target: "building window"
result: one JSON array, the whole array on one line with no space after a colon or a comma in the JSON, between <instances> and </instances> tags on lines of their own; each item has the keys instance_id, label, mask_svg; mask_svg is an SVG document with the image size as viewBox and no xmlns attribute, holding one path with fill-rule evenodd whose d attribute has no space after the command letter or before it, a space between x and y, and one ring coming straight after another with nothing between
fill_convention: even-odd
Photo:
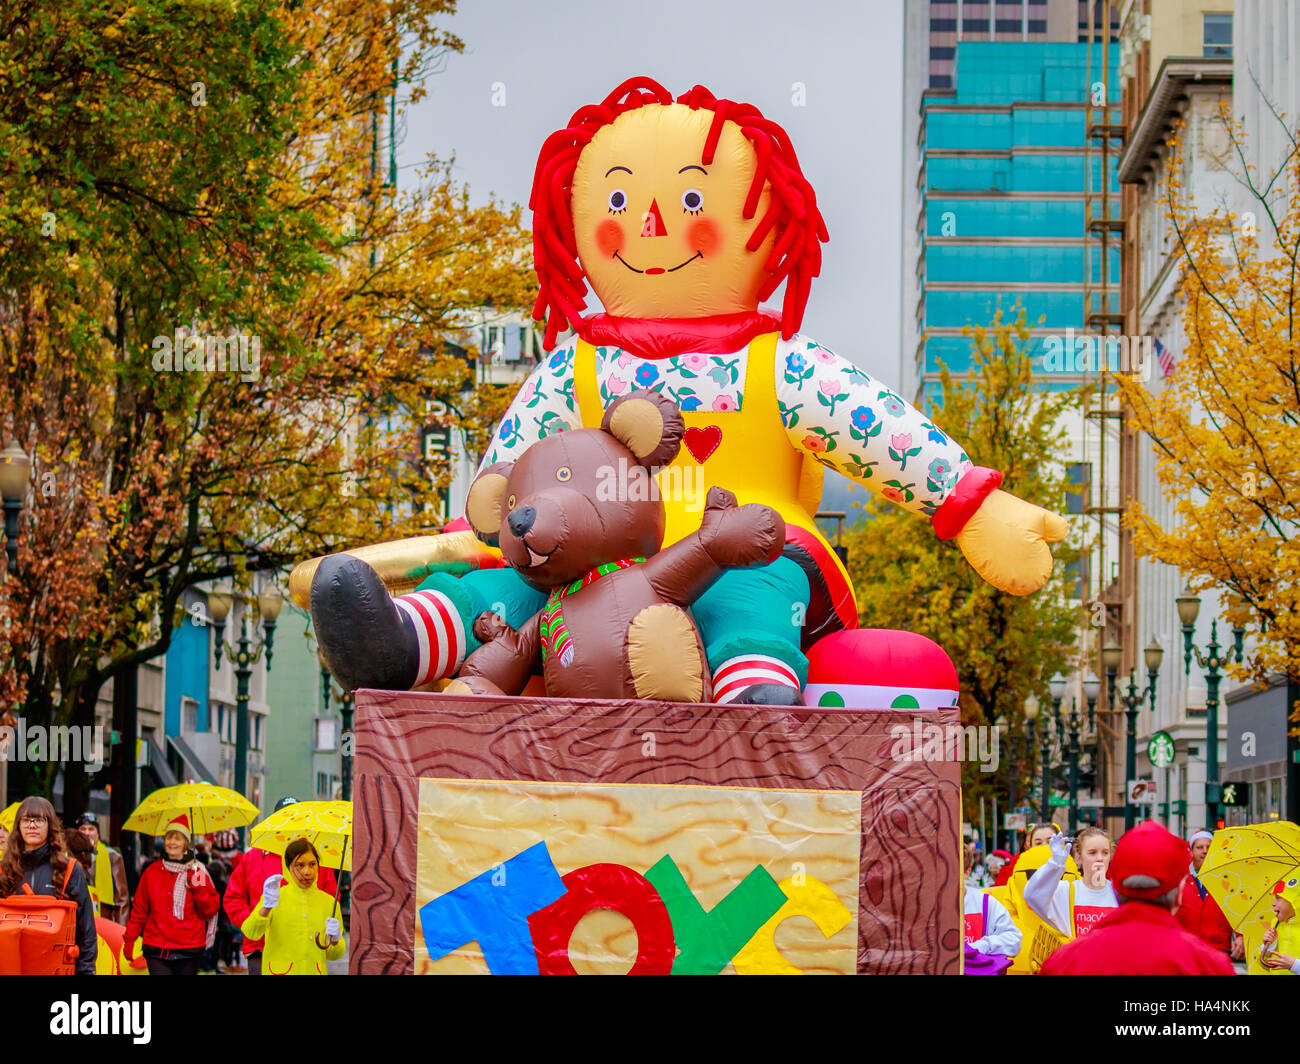
<instances>
[{"instance_id":1,"label":"building window","mask_svg":"<svg viewBox=\"0 0 1300 1064\"><path fill-rule=\"evenodd\" d=\"M319 751L334 751L337 746L337 721L332 717L319 717L313 719L313 749Z\"/></svg>"},{"instance_id":2,"label":"building window","mask_svg":"<svg viewBox=\"0 0 1300 1064\"><path fill-rule=\"evenodd\" d=\"M198 703L196 699L182 696L181 701L181 732L195 733L199 732Z\"/></svg>"},{"instance_id":3,"label":"building window","mask_svg":"<svg viewBox=\"0 0 1300 1064\"><path fill-rule=\"evenodd\" d=\"M1065 591L1067 598L1082 601L1088 596L1090 587L1090 556L1085 553L1073 561L1065 564Z\"/></svg>"},{"instance_id":4,"label":"building window","mask_svg":"<svg viewBox=\"0 0 1300 1064\"><path fill-rule=\"evenodd\" d=\"M1232 57L1232 13L1203 13L1203 57Z\"/></svg>"},{"instance_id":5,"label":"building window","mask_svg":"<svg viewBox=\"0 0 1300 1064\"><path fill-rule=\"evenodd\" d=\"M1067 463L1066 472L1066 503L1067 513L1080 515L1084 513L1090 499L1091 477L1091 462Z\"/></svg>"},{"instance_id":6,"label":"building window","mask_svg":"<svg viewBox=\"0 0 1300 1064\"><path fill-rule=\"evenodd\" d=\"M342 794L338 776L325 772L316 772L316 798L328 800L336 799Z\"/></svg>"}]
</instances>

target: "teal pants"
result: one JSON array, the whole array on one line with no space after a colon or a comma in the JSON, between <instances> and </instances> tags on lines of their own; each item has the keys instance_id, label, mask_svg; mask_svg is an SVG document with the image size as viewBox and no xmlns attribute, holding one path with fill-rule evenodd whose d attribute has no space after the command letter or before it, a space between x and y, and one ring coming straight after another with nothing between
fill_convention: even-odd
<instances>
[{"instance_id":1,"label":"teal pants","mask_svg":"<svg viewBox=\"0 0 1300 1064\"><path fill-rule=\"evenodd\" d=\"M799 646L809 599L808 577L796 563L782 556L769 565L726 571L691 608L712 670L739 654L763 654L779 659L797 673L802 687L807 678L807 661ZM484 612L495 612L513 627L520 628L543 607L546 595L528 585L512 568L473 570L459 577L446 573L433 573L417 590L436 590L446 595L457 608L468 641L467 655L481 645L472 633L473 621Z\"/></svg>"}]
</instances>

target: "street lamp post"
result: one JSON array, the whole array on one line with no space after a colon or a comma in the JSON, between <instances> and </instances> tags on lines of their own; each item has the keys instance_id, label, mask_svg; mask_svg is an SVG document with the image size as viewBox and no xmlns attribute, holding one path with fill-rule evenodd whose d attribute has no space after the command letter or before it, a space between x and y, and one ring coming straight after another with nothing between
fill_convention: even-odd
<instances>
[{"instance_id":1,"label":"street lamp post","mask_svg":"<svg viewBox=\"0 0 1300 1064\"><path fill-rule=\"evenodd\" d=\"M1185 674L1189 675L1193 654L1199 666L1206 670L1207 747L1206 754L1206 795L1207 819L1215 826L1222 817L1222 797L1219 779L1218 746L1218 712L1221 669L1230 659L1241 665L1243 658L1245 629L1240 626L1233 626L1234 647L1230 658L1219 656L1222 649L1217 641L1217 617L1212 621L1210 639L1205 655L1194 644L1194 628L1200 607L1200 597L1187 593L1175 599L1184 637Z\"/></svg>"},{"instance_id":2,"label":"street lamp post","mask_svg":"<svg viewBox=\"0 0 1300 1064\"><path fill-rule=\"evenodd\" d=\"M208 596L208 609L216 627L214 656L216 664L220 663L223 648L234 669L236 684L235 790L247 797L247 765L250 736L249 704L252 669L265 651L268 672L271 667L274 632L283 600L279 591L271 584L256 599L244 595L245 610L241 611L240 637L236 648L224 641L224 628L232 603L232 595L225 591L209 591ZM255 603L264 631L262 639L254 647L248 633L247 612Z\"/></svg>"},{"instance_id":3,"label":"street lamp post","mask_svg":"<svg viewBox=\"0 0 1300 1064\"><path fill-rule=\"evenodd\" d=\"M1095 673L1090 670L1084 678L1081 685L1088 709L1088 729L1090 733L1095 732L1095 707L1100 691L1100 682Z\"/></svg>"},{"instance_id":4,"label":"street lamp post","mask_svg":"<svg viewBox=\"0 0 1300 1064\"><path fill-rule=\"evenodd\" d=\"M1077 832L1078 818L1078 774L1080 747L1080 722L1077 701L1072 699L1068 721L1068 732L1066 721L1058 714L1058 727L1063 738L1069 736L1065 748L1068 759L1069 816L1070 830L1072 834Z\"/></svg>"},{"instance_id":5,"label":"street lamp post","mask_svg":"<svg viewBox=\"0 0 1300 1064\"><path fill-rule=\"evenodd\" d=\"M1049 690L1053 705L1052 717L1045 719L1042 736L1042 782L1041 823L1052 823L1050 800L1050 761L1051 753L1050 724L1055 721L1057 737L1063 749L1065 744L1061 713L1061 705L1066 689L1066 680L1058 671L1049 682Z\"/></svg>"},{"instance_id":6,"label":"street lamp post","mask_svg":"<svg viewBox=\"0 0 1300 1064\"><path fill-rule=\"evenodd\" d=\"M1027 797L1027 806L1032 808L1035 774L1033 760L1037 749L1036 736L1036 723L1040 708L1039 699L1032 693L1025 698L1023 705L1027 729L1027 746L1029 790Z\"/></svg>"},{"instance_id":7,"label":"street lamp post","mask_svg":"<svg viewBox=\"0 0 1300 1064\"><path fill-rule=\"evenodd\" d=\"M7 555L7 571L10 575L17 573L18 522L27 492L31 461L15 439L11 441L0 454L0 498L3 502L5 550Z\"/></svg>"},{"instance_id":8,"label":"street lamp post","mask_svg":"<svg viewBox=\"0 0 1300 1064\"><path fill-rule=\"evenodd\" d=\"M1148 674L1148 685L1141 690L1137 689L1134 671L1130 671L1126 692L1120 694L1117 699L1125 706L1126 732L1125 831L1132 829L1136 820L1136 810L1129 798L1130 789L1137 773L1136 732L1138 709L1144 701L1148 702L1154 716L1158 673L1164 652L1154 638L1143 651ZM1103 661L1106 667L1108 686L1108 699L1111 706L1116 704L1116 676L1123 651L1118 646L1108 645L1103 651Z\"/></svg>"},{"instance_id":9,"label":"street lamp post","mask_svg":"<svg viewBox=\"0 0 1300 1064\"><path fill-rule=\"evenodd\" d=\"M333 695L339 701L342 729L340 737L340 798L345 801L350 801L352 796L353 762L350 742L354 709L353 693L349 691L333 688ZM325 663L323 655L318 651L324 696L324 707L328 712L331 696L331 675Z\"/></svg>"}]
</instances>

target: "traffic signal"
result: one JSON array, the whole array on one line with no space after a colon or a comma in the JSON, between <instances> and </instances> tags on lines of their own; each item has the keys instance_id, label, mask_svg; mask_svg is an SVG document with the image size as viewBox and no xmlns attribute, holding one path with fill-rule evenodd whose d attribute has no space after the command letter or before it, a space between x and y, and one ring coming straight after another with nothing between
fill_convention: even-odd
<instances>
[{"instance_id":1,"label":"traffic signal","mask_svg":"<svg viewBox=\"0 0 1300 1064\"><path fill-rule=\"evenodd\" d=\"M1250 784L1246 782L1227 782L1222 785L1221 795L1223 805L1231 807L1241 807L1249 805L1249 794Z\"/></svg>"}]
</instances>

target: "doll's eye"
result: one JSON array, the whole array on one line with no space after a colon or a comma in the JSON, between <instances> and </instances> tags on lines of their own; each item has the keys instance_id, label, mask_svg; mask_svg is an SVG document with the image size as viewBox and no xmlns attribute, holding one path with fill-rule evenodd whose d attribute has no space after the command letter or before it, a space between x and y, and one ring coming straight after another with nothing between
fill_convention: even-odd
<instances>
[{"instance_id":1,"label":"doll's eye","mask_svg":"<svg viewBox=\"0 0 1300 1064\"><path fill-rule=\"evenodd\" d=\"M693 188L685 190L682 195L681 200L684 210L690 213L698 213L702 208L703 199L702 194L699 190Z\"/></svg>"},{"instance_id":2,"label":"doll's eye","mask_svg":"<svg viewBox=\"0 0 1300 1064\"><path fill-rule=\"evenodd\" d=\"M610 211L616 213L620 213L627 209L627 198L625 192L621 189L614 189L609 195L608 202Z\"/></svg>"},{"instance_id":3,"label":"doll's eye","mask_svg":"<svg viewBox=\"0 0 1300 1064\"><path fill-rule=\"evenodd\" d=\"M513 493L508 497L507 504L507 509L512 511L515 507L516 503L516 497Z\"/></svg>"},{"instance_id":4,"label":"doll's eye","mask_svg":"<svg viewBox=\"0 0 1300 1064\"><path fill-rule=\"evenodd\" d=\"M556 472L556 478L558 481L565 482L571 478L571 471L570 467L560 467Z\"/></svg>"}]
</instances>

